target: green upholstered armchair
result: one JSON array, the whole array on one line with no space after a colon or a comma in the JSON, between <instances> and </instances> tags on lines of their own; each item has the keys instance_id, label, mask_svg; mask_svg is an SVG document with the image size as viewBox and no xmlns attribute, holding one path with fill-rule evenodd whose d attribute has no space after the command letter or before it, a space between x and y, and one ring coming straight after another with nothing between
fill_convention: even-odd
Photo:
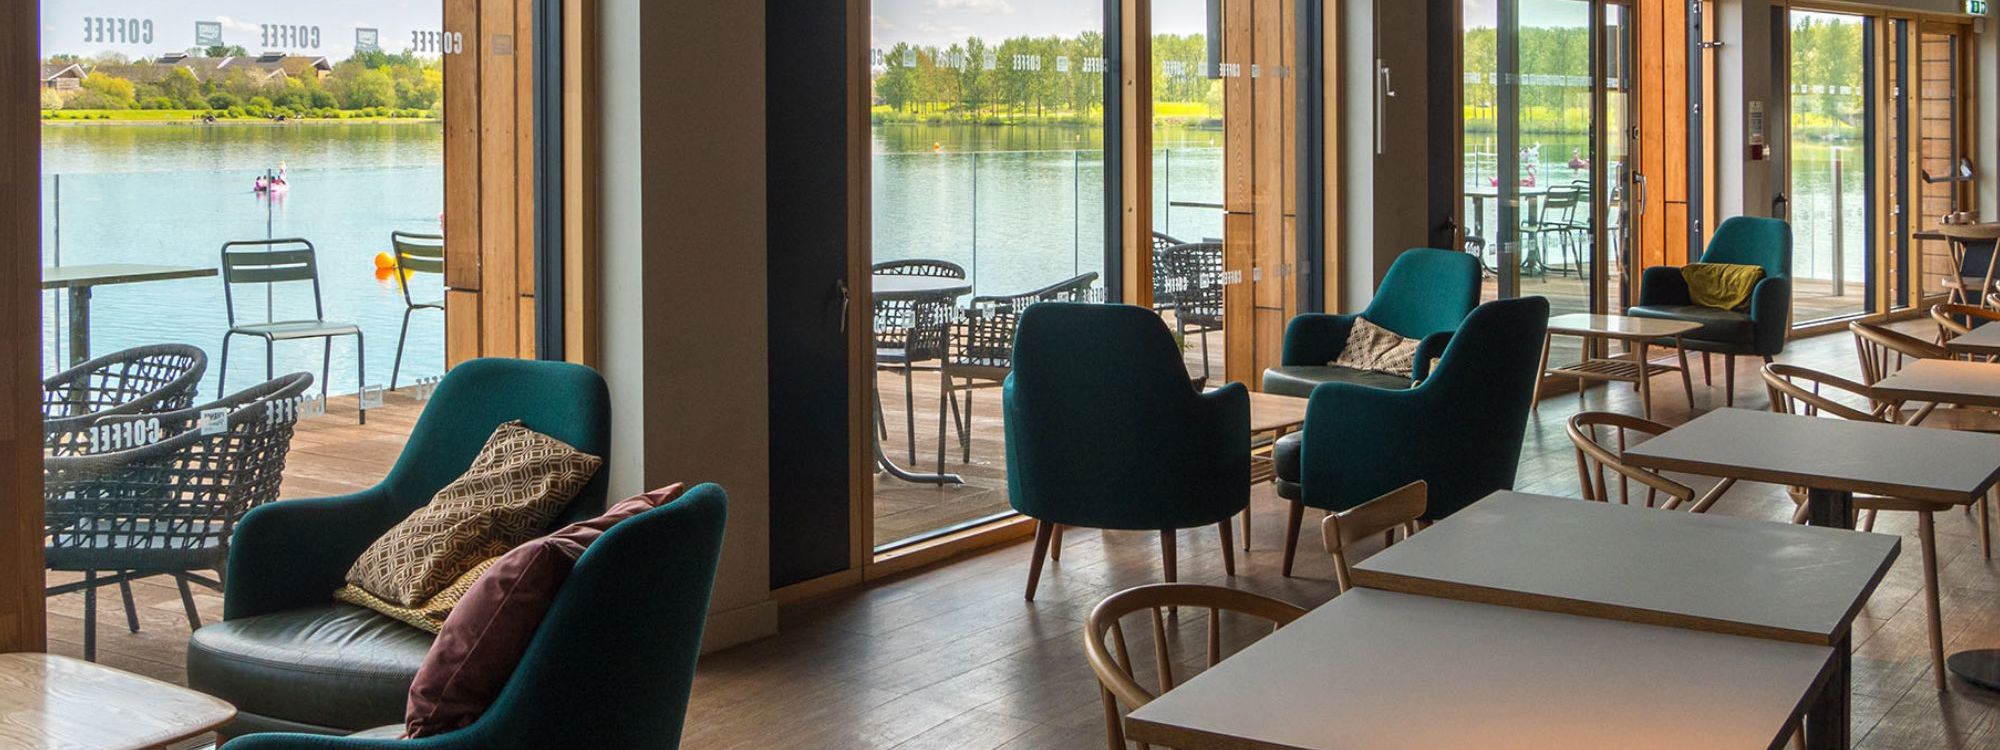
<instances>
[{"instance_id":1,"label":"green upholstered armchair","mask_svg":"<svg viewBox=\"0 0 2000 750\"><path fill-rule=\"evenodd\" d=\"M1039 522L1026 597L1033 600L1043 562L1054 542L1059 560L1060 526L1161 532L1166 581L1175 581L1174 531L1214 524L1221 529L1226 571L1235 574L1228 519L1247 508L1249 496L1249 410L1247 389L1235 383L1204 394L1193 390L1178 346L1159 315L1134 306L1046 302L1027 308L1018 327L1012 372L1003 388L1009 496L1014 509Z\"/></svg>"},{"instance_id":2,"label":"green upholstered armchair","mask_svg":"<svg viewBox=\"0 0 2000 750\"><path fill-rule=\"evenodd\" d=\"M1644 271L1637 305L1629 310L1631 316L1699 323L1702 327L1682 337L1686 349L1703 353L1706 372L1709 353L1725 355L1726 404L1733 406L1736 355L1760 356L1767 363L1785 347L1790 326L1793 302L1791 280L1793 237L1790 224L1776 219L1737 217L1726 220L1715 232L1700 262L1754 265L1764 268L1764 277L1754 289L1748 311L1726 311L1694 304L1679 267L1651 267Z\"/></svg>"},{"instance_id":3,"label":"green upholstered armchair","mask_svg":"<svg viewBox=\"0 0 2000 750\"><path fill-rule=\"evenodd\" d=\"M1390 268L1372 302L1360 315L1306 314L1294 318L1288 326L1280 366L1266 370L1263 377L1264 392L1306 398L1322 382L1347 382L1391 388L1408 387L1412 380L1395 375L1330 366L1344 349L1355 318L1361 316L1406 338L1420 340L1416 376L1421 379L1429 363L1442 352L1459 323L1479 303L1481 270L1478 259L1471 254L1437 249L1412 249L1399 256Z\"/></svg>"},{"instance_id":4,"label":"green upholstered armchair","mask_svg":"<svg viewBox=\"0 0 2000 750\"><path fill-rule=\"evenodd\" d=\"M263 734L240 738L226 745L226 750L538 750L587 747L602 750L678 748L724 533L727 497L719 486L708 484L694 487L677 500L618 524L586 550L557 596L518 667L493 705L475 722L462 730L416 740L397 740L401 724L345 738L300 734Z\"/></svg>"},{"instance_id":5,"label":"green upholstered armchair","mask_svg":"<svg viewBox=\"0 0 2000 750\"><path fill-rule=\"evenodd\" d=\"M408 688L430 645L431 635L366 609L334 601L333 594L364 549L465 471L498 425L513 420L609 461L610 402L605 383L595 371L572 364L481 358L457 366L442 380L389 475L373 488L343 497L279 501L250 511L236 526L227 566L223 621L200 629L191 639L187 658L189 686L237 705L240 715L228 732L289 731L345 733L401 721ZM558 524L594 517L605 509L605 473L602 469L573 502Z\"/></svg>"},{"instance_id":6,"label":"green upholstered armchair","mask_svg":"<svg viewBox=\"0 0 2000 750\"><path fill-rule=\"evenodd\" d=\"M1289 577L1305 506L1341 512L1419 480L1430 485L1424 521L1438 521L1494 492L1514 487L1549 317L1549 302L1541 297L1494 301L1478 307L1466 318L1429 377L1415 388L1383 389L1348 383L1328 383L1313 390L1303 431L1282 439L1274 449L1279 495L1291 501L1282 570Z\"/></svg>"}]
</instances>

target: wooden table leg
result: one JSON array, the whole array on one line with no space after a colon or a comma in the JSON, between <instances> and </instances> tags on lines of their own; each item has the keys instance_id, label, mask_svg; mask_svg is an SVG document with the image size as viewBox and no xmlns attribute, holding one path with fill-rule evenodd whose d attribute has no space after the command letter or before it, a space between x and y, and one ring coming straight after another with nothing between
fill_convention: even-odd
<instances>
[{"instance_id":1,"label":"wooden table leg","mask_svg":"<svg viewBox=\"0 0 2000 750\"><path fill-rule=\"evenodd\" d=\"M1686 398L1691 413L1694 406L1693 402L1694 394L1688 356L1684 344L1683 337L1676 336L1674 340Z\"/></svg>"},{"instance_id":2,"label":"wooden table leg","mask_svg":"<svg viewBox=\"0 0 2000 750\"><path fill-rule=\"evenodd\" d=\"M1541 399L1541 390L1542 382L1548 372L1548 363L1552 338L1554 334L1545 334L1544 343L1539 362L1532 400L1533 411L1539 414L1539 403Z\"/></svg>"},{"instance_id":3,"label":"wooden table leg","mask_svg":"<svg viewBox=\"0 0 2000 750\"><path fill-rule=\"evenodd\" d=\"M1643 416L1649 420L1653 418L1652 391L1650 384L1648 348L1649 342L1641 340L1634 343L1634 355L1637 368L1637 385L1641 395Z\"/></svg>"},{"instance_id":4,"label":"wooden table leg","mask_svg":"<svg viewBox=\"0 0 2000 750\"><path fill-rule=\"evenodd\" d=\"M1811 750L1845 750L1851 747L1851 633L1844 633L1834 645L1826 679L1820 693L1809 705L1805 725L1806 746ZM1808 494L1807 520L1810 525L1847 529L1855 528L1851 493L1811 489Z\"/></svg>"}]
</instances>

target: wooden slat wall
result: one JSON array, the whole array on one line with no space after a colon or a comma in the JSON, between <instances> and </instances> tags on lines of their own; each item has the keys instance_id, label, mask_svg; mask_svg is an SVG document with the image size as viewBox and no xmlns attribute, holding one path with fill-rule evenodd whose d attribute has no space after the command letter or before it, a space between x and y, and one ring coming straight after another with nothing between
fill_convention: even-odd
<instances>
[{"instance_id":1,"label":"wooden slat wall","mask_svg":"<svg viewBox=\"0 0 2000 750\"><path fill-rule=\"evenodd\" d=\"M564 100L565 326L566 359L595 368L600 362L598 333L601 319L599 268L595 252L599 235L598 147L597 143L598 59L596 54L598 9L596 0L571 0L565 4L564 35Z\"/></svg>"},{"instance_id":2,"label":"wooden slat wall","mask_svg":"<svg viewBox=\"0 0 2000 750\"><path fill-rule=\"evenodd\" d=\"M1634 10L1637 37L1635 66L1638 91L1634 104L1634 120L1640 131L1637 160L1639 172L1650 180L1643 217L1637 217L1634 229L1638 267L1686 264L1690 259L1687 232L1690 221L1687 124L1689 115L1687 91L1687 20L1685 3L1678 0L1637 0Z\"/></svg>"},{"instance_id":3,"label":"wooden slat wall","mask_svg":"<svg viewBox=\"0 0 2000 750\"><path fill-rule=\"evenodd\" d=\"M1153 150L1152 142L1151 0L1122 0L1123 27L1119 32L1121 59L1121 107L1123 111L1121 130L1123 263L1121 280L1126 303L1149 307L1153 304L1151 259Z\"/></svg>"},{"instance_id":4,"label":"wooden slat wall","mask_svg":"<svg viewBox=\"0 0 2000 750\"><path fill-rule=\"evenodd\" d=\"M41 323L40 312L40 191L15 188L0 208L0 237L9 248L0 266L0 347L0 445L0 535L0 651L41 651L45 646L42 544L43 521L39 395ZM0 27L0 62L0 69L13 72L0 87L0 184L23 186L39 184L39 152L38 85L23 73L39 63L38 5L23 2L16 7L14 22Z\"/></svg>"},{"instance_id":5,"label":"wooden slat wall","mask_svg":"<svg viewBox=\"0 0 2000 750\"><path fill-rule=\"evenodd\" d=\"M464 35L464 52L446 57L447 286L446 360L452 365L476 357L535 357L535 297L534 21L532 0L481 3L476 0L445 0L446 28ZM596 206L594 126L595 76L592 65L594 2L570 2L565 9L566 63L561 95L565 106L565 343L566 358L588 364L596 361Z\"/></svg>"},{"instance_id":6,"label":"wooden slat wall","mask_svg":"<svg viewBox=\"0 0 2000 750\"><path fill-rule=\"evenodd\" d=\"M1234 382L1257 383L1257 374L1280 361L1284 328L1297 311L1293 263L1297 248L1294 228L1297 214L1296 0L1225 0L1223 7L1224 61L1240 66L1239 77L1225 79L1225 269L1233 282L1225 287L1225 375Z\"/></svg>"}]
</instances>

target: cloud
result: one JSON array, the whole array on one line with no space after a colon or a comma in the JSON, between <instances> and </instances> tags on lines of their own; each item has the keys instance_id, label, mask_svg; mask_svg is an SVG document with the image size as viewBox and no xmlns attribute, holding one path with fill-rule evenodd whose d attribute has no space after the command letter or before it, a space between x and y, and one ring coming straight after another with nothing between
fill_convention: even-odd
<instances>
[{"instance_id":1,"label":"cloud","mask_svg":"<svg viewBox=\"0 0 2000 750\"><path fill-rule=\"evenodd\" d=\"M260 26L254 23L239 21L227 16L217 16L214 20L222 25L225 30L248 32L260 31Z\"/></svg>"},{"instance_id":2,"label":"cloud","mask_svg":"<svg viewBox=\"0 0 2000 750\"><path fill-rule=\"evenodd\" d=\"M933 6L941 10L983 14L1013 14L1013 7L1009 0L933 0Z\"/></svg>"}]
</instances>

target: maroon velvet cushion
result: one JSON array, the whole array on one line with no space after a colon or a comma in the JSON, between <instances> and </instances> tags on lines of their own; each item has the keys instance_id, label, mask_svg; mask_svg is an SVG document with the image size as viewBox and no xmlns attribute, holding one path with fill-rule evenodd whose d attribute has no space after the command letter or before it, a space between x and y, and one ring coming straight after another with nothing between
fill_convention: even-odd
<instances>
[{"instance_id":1,"label":"maroon velvet cushion","mask_svg":"<svg viewBox=\"0 0 2000 750\"><path fill-rule=\"evenodd\" d=\"M528 542L504 554L471 588L448 617L411 686L406 714L406 736L414 738L451 732L473 723L500 693L526 651L556 595L585 549L617 523L674 500L684 488L678 484L619 502L601 517L571 525L549 535Z\"/></svg>"}]
</instances>

